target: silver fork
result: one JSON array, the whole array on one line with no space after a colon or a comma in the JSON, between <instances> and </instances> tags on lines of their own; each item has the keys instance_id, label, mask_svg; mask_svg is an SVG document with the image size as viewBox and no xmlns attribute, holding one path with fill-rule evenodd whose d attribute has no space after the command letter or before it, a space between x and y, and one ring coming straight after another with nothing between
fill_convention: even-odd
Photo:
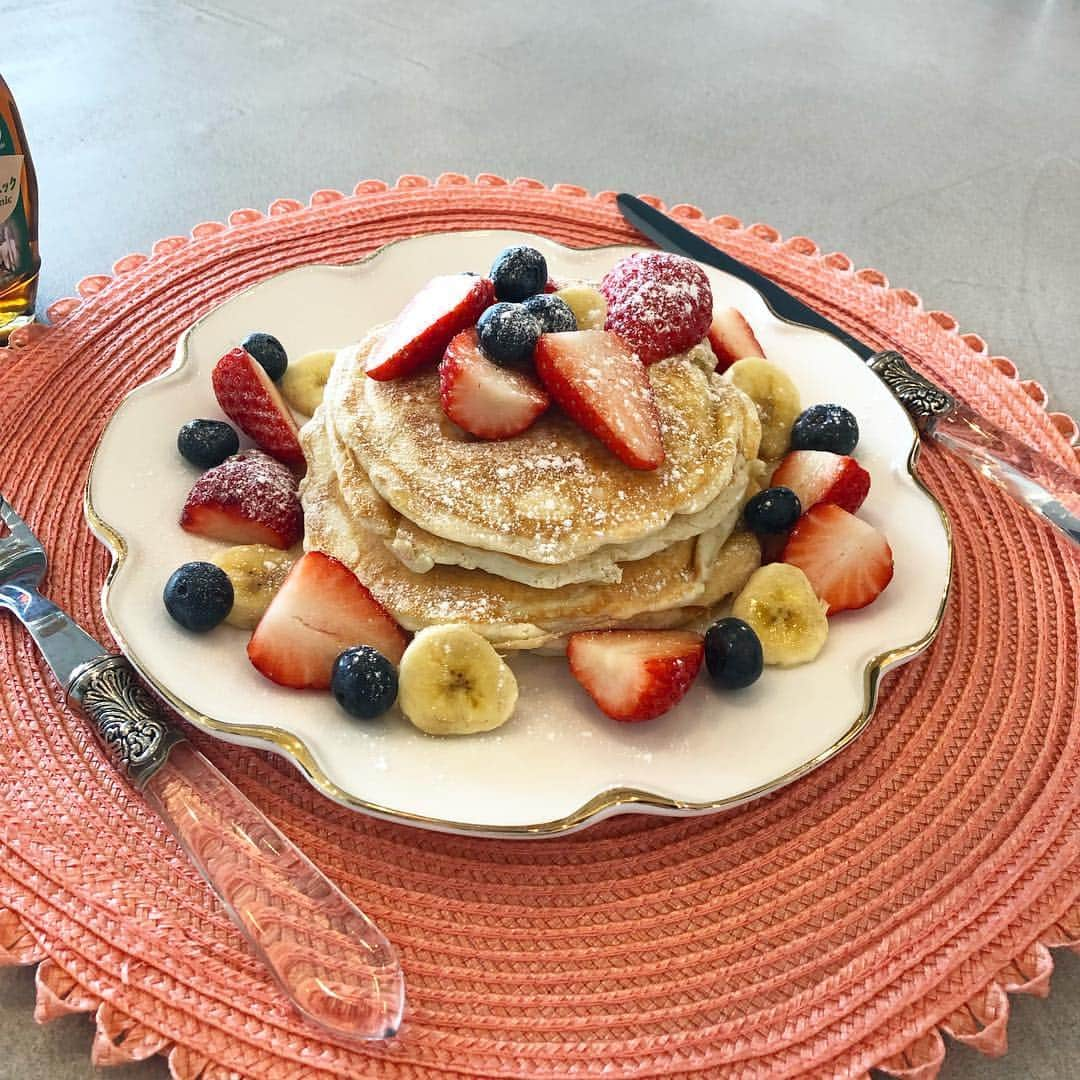
<instances>
[{"instance_id":1,"label":"silver fork","mask_svg":"<svg viewBox=\"0 0 1080 1080\"><path fill-rule=\"evenodd\" d=\"M83 711L118 766L160 814L256 952L302 1015L337 1035L357 1039L392 1038L400 1024L405 1001L404 979L394 950L381 931L312 864L231 782L174 728L137 679L129 661L106 650L37 589L48 569L44 547L26 524L0 494L0 515L10 534L0 540L0 606L12 612L29 631L73 708Z\"/></svg>"}]
</instances>

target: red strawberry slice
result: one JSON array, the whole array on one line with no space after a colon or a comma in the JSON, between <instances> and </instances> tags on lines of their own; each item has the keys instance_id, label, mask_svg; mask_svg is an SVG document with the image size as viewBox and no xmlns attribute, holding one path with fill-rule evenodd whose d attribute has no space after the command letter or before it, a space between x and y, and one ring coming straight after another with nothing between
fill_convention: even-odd
<instances>
[{"instance_id":1,"label":"red strawberry slice","mask_svg":"<svg viewBox=\"0 0 1080 1080\"><path fill-rule=\"evenodd\" d=\"M302 537L303 518L296 477L287 467L261 451L249 450L232 456L218 466L211 468L196 481L187 498L180 519L180 525L187 531L209 538L237 544L264 544L283 549L290 547Z\"/></svg>"},{"instance_id":2,"label":"red strawberry slice","mask_svg":"<svg viewBox=\"0 0 1080 1080\"><path fill-rule=\"evenodd\" d=\"M772 476L771 485L788 487L798 496L803 512L820 503L833 503L853 514L861 506L871 486L871 475L852 457L821 451L793 451L786 455Z\"/></svg>"},{"instance_id":3,"label":"red strawberry slice","mask_svg":"<svg viewBox=\"0 0 1080 1080\"><path fill-rule=\"evenodd\" d=\"M368 644L397 665L407 644L406 635L382 605L343 563L321 552L313 551L304 554L295 564L257 626L246 650L252 663L265 676L278 684L300 689L327 689L330 685L334 660L348 647Z\"/></svg>"},{"instance_id":4,"label":"red strawberry slice","mask_svg":"<svg viewBox=\"0 0 1080 1080\"><path fill-rule=\"evenodd\" d=\"M704 654L704 639L698 634L686 631L608 630L572 634L568 643L567 654L572 674L606 715L621 721L638 721L652 719L668 711L685 695L700 669Z\"/></svg>"},{"instance_id":5,"label":"red strawberry slice","mask_svg":"<svg viewBox=\"0 0 1080 1080\"><path fill-rule=\"evenodd\" d=\"M224 355L215 365L212 375L212 385L219 404L228 417L264 450L289 466L302 470L306 464L298 438L298 429L292 414L277 388L260 364L242 348L237 347Z\"/></svg>"},{"instance_id":6,"label":"red strawberry slice","mask_svg":"<svg viewBox=\"0 0 1080 1080\"><path fill-rule=\"evenodd\" d=\"M818 597L828 605L828 614L864 607L876 599L893 577L893 554L885 538L878 530L838 506L821 502L800 518L789 538L783 554L783 561L802 569Z\"/></svg>"},{"instance_id":7,"label":"red strawberry slice","mask_svg":"<svg viewBox=\"0 0 1080 1080\"><path fill-rule=\"evenodd\" d=\"M633 468L651 471L664 462L664 453L659 420L645 366L618 336L608 331L587 330L542 335L536 348L534 362L538 374L552 397L581 426L599 439L622 461Z\"/></svg>"},{"instance_id":8,"label":"red strawberry slice","mask_svg":"<svg viewBox=\"0 0 1080 1080\"><path fill-rule=\"evenodd\" d=\"M414 296L387 329L367 359L366 374L380 382L403 377L440 358L451 339L459 332L475 324L481 313L494 302L494 289L491 280L463 273L434 277Z\"/></svg>"},{"instance_id":9,"label":"red strawberry slice","mask_svg":"<svg viewBox=\"0 0 1080 1080\"><path fill-rule=\"evenodd\" d=\"M739 360L748 357L765 357L764 353L744 315L737 308L729 307L717 311L714 315L708 333L710 345L718 361L716 371L722 372Z\"/></svg>"},{"instance_id":10,"label":"red strawberry slice","mask_svg":"<svg viewBox=\"0 0 1080 1080\"><path fill-rule=\"evenodd\" d=\"M499 366L482 354L475 328L461 332L452 339L439 366L440 396L445 414L467 432L484 439L506 439L526 430L550 405L549 395L525 374Z\"/></svg>"},{"instance_id":11,"label":"red strawberry slice","mask_svg":"<svg viewBox=\"0 0 1080 1080\"><path fill-rule=\"evenodd\" d=\"M687 258L663 252L647 252L632 255L619 261L601 280L600 290L609 302L605 328L620 335L647 365L686 350L704 339L709 327L712 311L712 292L708 278L700 266Z\"/></svg>"}]
</instances>

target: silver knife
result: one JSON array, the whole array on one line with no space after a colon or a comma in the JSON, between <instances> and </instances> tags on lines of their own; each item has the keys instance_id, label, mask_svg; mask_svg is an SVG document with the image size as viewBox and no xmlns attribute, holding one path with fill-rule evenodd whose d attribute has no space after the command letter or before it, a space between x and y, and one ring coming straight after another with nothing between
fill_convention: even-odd
<instances>
[{"instance_id":1,"label":"silver knife","mask_svg":"<svg viewBox=\"0 0 1080 1080\"><path fill-rule=\"evenodd\" d=\"M49 665L68 702L87 716L118 767L159 813L256 952L301 1014L340 1037L383 1040L396 1034L404 1006L404 980L394 949L379 929L201 753L190 744L143 689L126 658L111 654L37 589L48 568L44 548L29 527L0 494L0 547L0 609L8 609L23 623Z\"/></svg>"},{"instance_id":2,"label":"silver knife","mask_svg":"<svg viewBox=\"0 0 1080 1080\"><path fill-rule=\"evenodd\" d=\"M877 351L848 333L771 280L633 195L618 194L617 203L625 221L663 249L720 269L756 288L777 318L825 332L849 347L878 375L910 415L921 433L962 457L986 478L1080 544L1080 477L993 423L914 370L896 350Z\"/></svg>"}]
</instances>

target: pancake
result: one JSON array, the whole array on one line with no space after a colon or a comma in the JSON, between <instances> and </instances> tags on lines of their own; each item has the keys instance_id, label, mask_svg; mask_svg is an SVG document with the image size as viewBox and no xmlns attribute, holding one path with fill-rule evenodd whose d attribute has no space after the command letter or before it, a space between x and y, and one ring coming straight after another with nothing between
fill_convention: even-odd
<instances>
[{"instance_id":1,"label":"pancake","mask_svg":"<svg viewBox=\"0 0 1080 1080\"><path fill-rule=\"evenodd\" d=\"M300 488L305 514L305 549L325 551L345 563L404 627L411 630L448 622L467 623L499 648L559 650L573 631L624 626L668 628L685 624L740 588L761 561L757 539L742 531L727 536L728 529L715 529L675 542L648 557L624 564L620 582L572 584L553 589L538 589L479 570L437 565L424 574L409 570L382 541L398 527L398 512L384 500L354 459L339 453L346 466L338 473L331 450L333 425L327 424L325 403L300 433L309 468Z\"/></svg>"},{"instance_id":2,"label":"pancake","mask_svg":"<svg viewBox=\"0 0 1080 1080\"><path fill-rule=\"evenodd\" d=\"M714 373L715 358L706 344L653 365L648 370L663 434L666 462L654 471L633 470L556 408L548 412L529 429L512 439L489 442L472 439L445 418L438 398L438 372L429 369L402 380L379 382L363 376L365 360L384 328L377 328L357 345L341 351L330 375L323 406L336 438L387 505L407 522L397 540L397 553L413 566L478 563L474 554L446 544L508 556L541 566L562 567L600 552L600 559L532 580L551 589L582 580L615 581L620 560L629 554L637 560L673 541L715 526L715 519L687 520L713 509L716 519L722 518L746 487L746 463L757 456L761 425L751 400ZM517 568L529 580L530 566ZM652 540L636 550L625 546Z\"/></svg>"}]
</instances>

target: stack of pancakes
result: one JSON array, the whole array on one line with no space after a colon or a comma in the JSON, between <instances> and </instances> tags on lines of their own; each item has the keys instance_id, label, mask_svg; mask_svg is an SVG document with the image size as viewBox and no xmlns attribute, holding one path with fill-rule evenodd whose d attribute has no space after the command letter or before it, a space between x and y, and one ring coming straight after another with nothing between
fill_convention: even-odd
<instances>
[{"instance_id":1,"label":"stack of pancakes","mask_svg":"<svg viewBox=\"0 0 1080 1080\"><path fill-rule=\"evenodd\" d=\"M676 627L695 620L742 585L761 561L757 539L734 527L764 468L757 460L761 431L757 410L748 397L715 374L715 358L706 343L648 368L667 460L654 472L631 469L555 407L519 436L497 442L473 439L448 420L441 409L437 370L429 369L397 381L379 382L364 375L366 359L385 327L337 355L322 404L300 433L309 469L300 489L305 513L305 548L327 552L345 563L407 630L449 622L468 624L500 649L560 650L574 631L615 627Z\"/></svg>"}]
</instances>

